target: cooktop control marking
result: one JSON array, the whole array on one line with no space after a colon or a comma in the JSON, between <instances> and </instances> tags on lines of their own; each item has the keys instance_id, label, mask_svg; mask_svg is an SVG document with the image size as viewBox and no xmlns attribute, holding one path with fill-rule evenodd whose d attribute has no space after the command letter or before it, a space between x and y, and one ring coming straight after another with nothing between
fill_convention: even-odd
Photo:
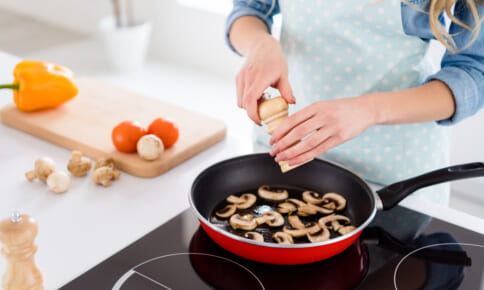
<instances>
[{"instance_id":1,"label":"cooktop control marking","mask_svg":"<svg viewBox=\"0 0 484 290\"><path fill-rule=\"evenodd\" d=\"M135 269L160 259L176 256L189 255L198 255L211 257L223 260L234 264L238 266L252 275L257 281L260 285L262 290L265 290L265 288L261 281L254 273L244 266L234 261L227 258L215 255L203 253L174 253L171 254L160 256L147 260L135 266L128 271L119 278L116 282L112 288L112 290L121 290L123 286L129 278L134 275L138 275L160 286L164 287L164 289L173 289L160 282L155 279L144 274L139 271L135 270Z\"/></svg>"}]
</instances>

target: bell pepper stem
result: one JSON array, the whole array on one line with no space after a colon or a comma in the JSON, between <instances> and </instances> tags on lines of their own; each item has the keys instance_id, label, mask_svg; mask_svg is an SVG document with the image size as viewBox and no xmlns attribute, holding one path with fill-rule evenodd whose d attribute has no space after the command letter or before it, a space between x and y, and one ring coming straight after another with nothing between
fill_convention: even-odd
<instances>
[{"instance_id":1,"label":"bell pepper stem","mask_svg":"<svg viewBox=\"0 0 484 290\"><path fill-rule=\"evenodd\" d=\"M19 89L19 85L18 83L16 84L10 84L0 85L0 89L14 89L18 90Z\"/></svg>"}]
</instances>

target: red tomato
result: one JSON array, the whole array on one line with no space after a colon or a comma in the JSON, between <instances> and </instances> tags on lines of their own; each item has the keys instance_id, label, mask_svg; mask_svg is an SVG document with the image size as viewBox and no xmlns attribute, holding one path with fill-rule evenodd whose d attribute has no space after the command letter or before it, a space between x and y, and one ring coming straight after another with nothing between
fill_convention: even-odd
<instances>
[{"instance_id":1,"label":"red tomato","mask_svg":"<svg viewBox=\"0 0 484 290\"><path fill-rule=\"evenodd\" d=\"M148 134L153 134L159 137L162 141L165 148L173 146L179 137L179 130L177 125L172 120L168 119L161 118L157 118L149 125L148 130Z\"/></svg>"},{"instance_id":2,"label":"red tomato","mask_svg":"<svg viewBox=\"0 0 484 290\"><path fill-rule=\"evenodd\" d=\"M136 146L139 139L143 136L147 134L147 130L143 128L139 122L133 121L123 121L113 128L112 133L112 141L117 150L121 152L127 153L136 152Z\"/></svg>"}]
</instances>

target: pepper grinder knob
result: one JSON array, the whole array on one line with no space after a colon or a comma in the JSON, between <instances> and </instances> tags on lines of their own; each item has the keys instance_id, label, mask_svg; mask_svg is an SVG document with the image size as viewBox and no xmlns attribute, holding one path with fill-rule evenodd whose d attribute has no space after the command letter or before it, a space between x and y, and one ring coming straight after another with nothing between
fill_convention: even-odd
<instances>
[{"instance_id":1,"label":"pepper grinder knob","mask_svg":"<svg viewBox=\"0 0 484 290\"><path fill-rule=\"evenodd\" d=\"M43 281L42 276L34 261L34 255L37 250L37 245L33 244L38 231L38 225L36 220L28 215L22 214L19 212L13 212L10 217L0 222L0 243L4 245L0 252L6 258L7 264L6 270L2 278L2 289L28 289L43 290Z\"/></svg>"}]
</instances>

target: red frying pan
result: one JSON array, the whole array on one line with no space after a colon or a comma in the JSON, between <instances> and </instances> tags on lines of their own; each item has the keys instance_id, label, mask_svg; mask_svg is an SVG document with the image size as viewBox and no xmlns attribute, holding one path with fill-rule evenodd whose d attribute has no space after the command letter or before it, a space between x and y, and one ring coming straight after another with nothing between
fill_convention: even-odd
<instances>
[{"instance_id":1,"label":"red frying pan","mask_svg":"<svg viewBox=\"0 0 484 290\"><path fill-rule=\"evenodd\" d=\"M340 253L350 246L359 236L364 228L371 222L378 210L390 209L407 196L418 189L435 184L458 179L484 176L484 164L479 162L453 166L441 169L393 184L379 190L375 193L371 190L367 183L350 171L337 165L317 159L284 174L280 170L279 166L270 155L263 153L242 156L220 162L211 166L202 172L193 183L189 199L191 206L198 218L202 227L215 242L228 251L245 258L255 261L272 264L289 265L310 263L326 259ZM358 228L347 234L321 242L293 244L288 245L253 241L231 233L211 223L208 219L215 207L229 195L255 189L264 184L277 188L293 188L302 190L311 190L322 193L331 192L337 192L344 196L348 202L343 214L350 218L352 224Z\"/></svg>"}]
</instances>

